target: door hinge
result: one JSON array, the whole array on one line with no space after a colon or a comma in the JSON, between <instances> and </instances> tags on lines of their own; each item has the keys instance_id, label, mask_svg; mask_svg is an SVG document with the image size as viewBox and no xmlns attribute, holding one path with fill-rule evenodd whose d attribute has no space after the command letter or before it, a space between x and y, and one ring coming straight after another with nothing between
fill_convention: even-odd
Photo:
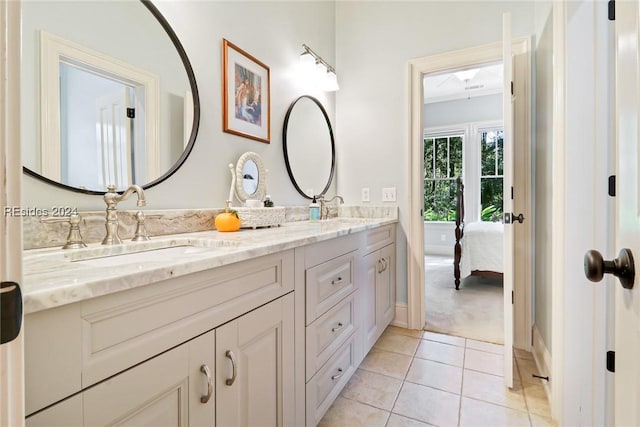
<instances>
[{"instance_id":1,"label":"door hinge","mask_svg":"<svg viewBox=\"0 0 640 427\"><path fill-rule=\"evenodd\" d=\"M512 299L512 304L514 304L514 293L513 289L511 293Z\"/></svg>"},{"instance_id":2,"label":"door hinge","mask_svg":"<svg viewBox=\"0 0 640 427\"><path fill-rule=\"evenodd\" d=\"M514 95L514 83L512 80L510 83L510 87L511 95Z\"/></svg>"},{"instance_id":3,"label":"door hinge","mask_svg":"<svg viewBox=\"0 0 640 427\"><path fill-rule=\"evenodd\" d=\"M608 3L608 18L610 21L614 21L615 19L615 0L609 0Z\"/></svg>"},{"instance_id":4,"label":"door hinge","mask_svg":"<svg viewBox=\"0 0 640 427\"><path fill-rule=\"evenodd\" d=\"M19 334L21 329L23 316L23 304L21 292L19 284L15 282L8 281L0 283L0 345L14 340Z\"/></svg>"},{"instance_id":5,"label":"door hinge","mask_svg":"<svg viewBox=\"0 0 640 427\"><path fill-rule=\"evenodd\" d=\"M606 369L610 372L614 373L615 371L615 351L607 351L606 358Z\"/></svg>"},{"instance_id":6,"label":"door hinge","mask_svg":"<svg viewBox=\"0 0 640 427\"><path fill-rule=\"evenodd\" d=\"M514 198L514 188L515 187L511 186L511 200L515 199Z\"/></svg>"},{"instance_id":7,"label":"door hinge","mask_svg":"<svg viewBox=\"0 0 640 427\"><path fill-rule=\"evenodd\" d=\"M127 108L126 110L126 114L127 118L134 119L135 117L135 108Z\"/></svg>"},{"instance_id":8,"label":"door hinge","mask_svg":"<svg viewBox=\"0 0 640 427\"><path fill-rule=\"evenodd\" d=\"M612 175L608 177L608 195L612 197L616 197L616 175Z\"/></svg>"}]
</instances>

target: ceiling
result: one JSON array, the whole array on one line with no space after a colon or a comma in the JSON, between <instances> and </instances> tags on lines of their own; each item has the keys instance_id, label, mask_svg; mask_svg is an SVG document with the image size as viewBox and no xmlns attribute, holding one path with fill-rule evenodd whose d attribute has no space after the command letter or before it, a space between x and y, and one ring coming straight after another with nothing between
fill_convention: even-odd
<instances>
[{"instance_id":1,"label":"ceiling","mask_svg":"<svg viewBox=\"0 0 640 427\"><path fill-rule=\"evenodd\" d=\"M443 73L426 75L423 80L425 103L431 103L459 99L464 99L486 95L502 93L503 85L503 68L502 63L497 63L469 69Z\"/></svg>"}]
</instances>

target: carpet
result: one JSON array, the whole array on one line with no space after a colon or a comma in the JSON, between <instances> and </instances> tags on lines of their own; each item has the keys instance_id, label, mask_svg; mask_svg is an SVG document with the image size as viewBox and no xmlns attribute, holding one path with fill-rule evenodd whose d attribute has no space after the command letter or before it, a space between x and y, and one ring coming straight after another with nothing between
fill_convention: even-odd
<instances>
[{"instance_id":1,"label":"carpet","mask_svg":"<svg viewBox=\"0 0 640 427\"><path fill-rule=\"evenodd\" d=\"M473 276L469 276L461 280L460 290L455 291L453 271L453 257L427 255L425 259L425 295L426 319L425 330L499 344L503 344L503 293L502 280Z\"/></svg>"}]
</instances>

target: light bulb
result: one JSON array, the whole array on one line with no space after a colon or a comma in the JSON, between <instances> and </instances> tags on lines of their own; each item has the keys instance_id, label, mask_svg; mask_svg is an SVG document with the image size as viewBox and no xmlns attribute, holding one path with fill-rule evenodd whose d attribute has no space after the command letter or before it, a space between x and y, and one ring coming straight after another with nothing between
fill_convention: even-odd
<instances>
[{"instance_id":1,"label":"light bulb","mask_svg":"<svg viewBox=\"0 0 640 427\"><path fill-rule=\"evenodd\" d=\"M328 70L325 77L325 86L324 90L327 91L335 91L339 90L339 87L336 74L335 71Z\"/></svg>"}]
</instances>

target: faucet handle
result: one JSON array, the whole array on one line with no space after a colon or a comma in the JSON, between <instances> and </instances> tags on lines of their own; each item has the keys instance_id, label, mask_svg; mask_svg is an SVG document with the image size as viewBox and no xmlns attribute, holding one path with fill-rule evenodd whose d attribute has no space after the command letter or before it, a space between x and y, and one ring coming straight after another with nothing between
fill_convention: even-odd
<instances>
[{"instance_id":1,"label":"faucet handle","mask_svg":"<svg viewBox=\"0 0 640 427\"><path fill-rule=\"evenodd\" d=\"M138 211L135 215L137 221L137 225L134 237L133 236L132 241L146 241L150 240L147 233L146 227L144 222L145 220L145 215L142 211Z\"/></svg>"},{"instance_id":2,"label":"faucet handle","mask_svg":"<svg viewBox=\"0 0 640 427\"><path fill-rule=\"evenodd\" d=\"M70 226L69 233L67 237L67 242L61 249L75 249L87 247L85 243L84 243L81 235L79 226L81 221L81 216L77 213L73 213L66 217L52 217L40 218L40 222L45 223L50 223L69 222Z\"/></svg>"}]
</instances>

